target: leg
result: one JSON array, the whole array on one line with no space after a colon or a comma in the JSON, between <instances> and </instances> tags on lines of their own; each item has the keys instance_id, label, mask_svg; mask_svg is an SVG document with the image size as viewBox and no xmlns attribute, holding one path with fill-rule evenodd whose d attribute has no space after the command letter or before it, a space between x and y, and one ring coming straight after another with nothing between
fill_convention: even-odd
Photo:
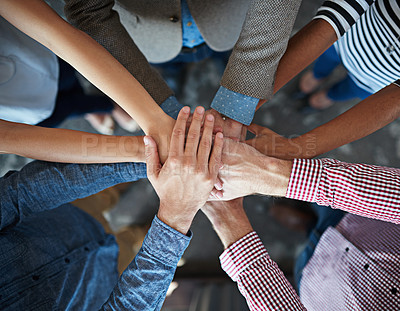
<instances>
[{"instance_id":1,"label":"leg","mask_svg":"<svg viewBox=\"0 0 400 311\"><path fill-rule=\"evenodd\" d=\"M313 68L313 74L315 78L319 80L328 77L338 65L342 64L341 63L340 59L333 45L325 51L316 61Z\"/></svg>"},{"instance_id":2,"label":"leg","mask_svg":"<svg viewBox=\"0 0 400 311\"><path fill-rule=\"evenodd\" d=\"M320 86L324 79L328 77L339 64L341 64L340 58L336 52L335 47L331 46L317 59L315 63L312 71L308 71L301 77L299 85L300 91L304 94L309 94L316 90Z\"/></svg>"},{"instance_id":3,"label":"leg","mask_svg":"<svg viewBox=\"0 0 400 311\"><path fill-rule=\"evenodd\" d=\"M358 97L363 100L372 94L364 90L358 86L348 74L345 79L339 82L329 89L327 93L327 97L335 101L344 101Z\"/></svg>"}]
</instances>

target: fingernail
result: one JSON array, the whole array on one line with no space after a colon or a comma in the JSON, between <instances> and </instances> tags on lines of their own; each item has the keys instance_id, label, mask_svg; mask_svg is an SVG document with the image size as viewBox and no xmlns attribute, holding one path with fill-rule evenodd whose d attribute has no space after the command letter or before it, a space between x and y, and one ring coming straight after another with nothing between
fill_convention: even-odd
<instances>
[{"instance_id":1,"label":"fingernail","mask_svg":"<svg viewBox=\"0 0 400 311\"><path fill-rule=\"evenodd\" d=\"M190 112L190 108L187 106L186 106L182 108L182 112L186 114L188 114Z\"/></svg>"},{"instance_id":2,"label":"fingernail","mask_svg":"<svg viewBox=\"0 0 400 311\"><path fill-rule=\"evenodd\" d=\"M221 192L217 192L216 195L216 196L218 199L222 199L223 198L223 194Z\"/></svg>"},{"instance_id":3,"label":"fingernail","mask_svg":"<svg viewBox=\"0 0 400 311\"><path fill-rule=\"evenodd\" d=\"M143 139L144 141L144 143L146 146L149 145L149 140L147 136L146 135Z\"/></svg>"},{"instance_id":4,"label":"fingernail","mask_svg":"<svg viewBox=\"0 0 400 311\"><path fill-rule=\"evenodd\" d=\"M196 108L197 113L199 114L203 114L205 110L204 107L200 106Z\"/></svg>"},{"instance_id":5,"label":"fingernail","mask_svg":"<svg viewBox=\"0 0 400 311\"><path fill-rule=\"evenodd\" d=\"M217 182L215 185L215 188L218 190L222 190L223 188L223 186L221 182Z\"/></svg>"},{"instance_id":6,"label":"fingernail","mask_svg":"<svg viewBox=\"0 0 400 311\"><path fill-rule=\"evenodd\" d=\"M221 140L223 138L223 134L220 132L219 131L216 135L216 137L220 138Z\"/></svg>"},{"instance_id":7,"label":"fingernail","mask_svg":"<svg viewBox=\"0 0 400 311\"><path fill-rule=\"evenodd\" d=\"M208 117L206 117L208 121L213 121L214 120L214 116L210 114L208 115L206 116Z\"/></svg>"}]
</instances>

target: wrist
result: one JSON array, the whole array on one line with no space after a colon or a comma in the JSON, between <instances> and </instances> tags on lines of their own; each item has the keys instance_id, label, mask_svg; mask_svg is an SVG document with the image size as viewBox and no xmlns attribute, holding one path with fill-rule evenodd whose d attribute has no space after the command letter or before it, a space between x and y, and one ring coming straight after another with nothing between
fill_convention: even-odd
<instances>
[{"instance_id":1,"label":"wrist","mask_svg":"<svg viewBox=\"0 0 400 311\"><path fill-rule=\"evenodd\" d=\"M228 201L208 202L202 209L206 215L220 239L225 249L249 233L253 231L252 227L243 208L243 198L239 198L234 200Z\"/></svg>"},{"instance_id":2,"label":"wrist","mask_svg":"<svg viewBox=\"0 0 400 311\"><path fill-rule=\"evenodd\" d=\"M220 239L225 249L251 232L254 231L243 209L242 208L242 212L225 213L225 214L218 218L214 218L212 222L213 227Z\"/></svg>"},{"instance_id":3,"label":"wrist","mask_svg":"<svg viewBox=\"0 0 400 311\"><path fill-rule=\"evenodd\" d=\"M157 137L164 136L169 137L171 133L175 123L175 120L166 114L160 109L160 112L158 113L153 117L151 119L146 125L142 128L146 135L153 136L159 136Z\"/></svg>"},{"instance_id":4,"label":"wrist","mask_svg":"<svg viewBox=\"0 0 400 311\"><path fill-rule=\"evenodd\" d=\"M255 189L255 193L264 194L262 195L279 196L284 197L286 194L289 181L293 164L293 160L283 160L275 158L269 157L263 157L260 161L258 174L256 174L257 182L254 183Z\"/></svg>"},{"instance_id":5,"label":"wrist","mask_svg":"<svg viewBox=\"0 0 400 311\"><path fill-rule=\"evenodd\" d=\"M158 210L157 216L160 220L172 228L186 235L189 230L194 217L196 213L189 209L185 207L181 207L163 202L160 202L159 212Z\"/></svg>"},{"instance_id":6,"label":"wrist","mask_svg":"<svg viewBox=\"0 0 400 311\"><path fill-rule=\"evenodd\" d=\"M318 155L319 155L317 148L317 140L316 135L307 133L292 139L291 142L292 145L297 148L297 152L293 152L292 155L292 159L297 158L312 158Z\"/></svg>"},{"instance_id":7,"label":"wrist","mask_svg":"<svg viewBox=\"0 0 400 311\"><path fill-rule=\"evenodd\" d=\"M121 141L120 142L119 150L122 152L122 150L128 155L130 156L130 162L146 162L145 153L145 149L143 140L143 136L123 136Z\"/></svg>"}]
</instances>

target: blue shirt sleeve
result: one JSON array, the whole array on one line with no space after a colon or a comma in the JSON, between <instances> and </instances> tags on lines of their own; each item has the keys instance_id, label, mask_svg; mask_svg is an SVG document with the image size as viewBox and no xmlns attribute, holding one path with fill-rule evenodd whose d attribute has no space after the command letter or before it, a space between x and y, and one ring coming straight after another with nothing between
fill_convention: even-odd
<instances>
[{"instance_id":1,"label":"blue shirt sleeve","mask_svg":"<svg viewBox=\"0 0 400 311\"><path fill-rule=\"evenodd\" d=\"M140 250L134 259L123 273L108 300L103 306L101 310L139 310L143 311L152 310L160 310L164 301L167 291L175 273L177 264L190 242L192 235L190 230L188 235L184 235L170 227L161 221L155 216L152 225L147 234Z\"/></svg>"},{"instance_id":2,"label":"blue shirt sleeve","mask_svg":"<svg viewBox=\"0 0 400 311\"><path fill-rule=\"evenodd\" d=\"M216 110L220 113L228 117L245 125L250 125L253 119L254 115L259 99L235 92L228 89L222 86L220 86L212 102L211 107Z\"/></svg>"},{"instance_id":3,"label":"blue shirt sleeve","mask_svg":"<svg viewBox=\"0 0 400 311\"><path fill-rule=\"evenodd\" d=\"M19 171L10 171L4 177L0 178L0 230L17 223L31 214L54 208L79 198L86 197L119 183L134 181L146 177L146 167L144 163L88 164L74 164L52 163L39 161L35 161L28 164Z\"/></svg>"},{"instance_id":4,"label":"blue shirt sleeve","mask_svg":"<svg viewBox=\"0 0 400 311\"><path fill-rule=\"evenodd\" d=\"M183 107L183 105L179 103L175 96L169 96L160 106L161 108L166 114L175 119L177 119L179 112Z\"/></svg>"}]
</instances>

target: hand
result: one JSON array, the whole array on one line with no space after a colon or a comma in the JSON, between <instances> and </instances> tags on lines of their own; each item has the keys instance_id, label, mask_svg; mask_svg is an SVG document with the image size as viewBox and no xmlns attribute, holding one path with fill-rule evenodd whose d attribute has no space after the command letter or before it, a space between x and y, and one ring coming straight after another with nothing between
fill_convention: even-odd
<instances>
[{"instance_id":1,"label":"hand","mask_svg":"<svg viewBox=\"0 0 400 311\"><path fill-rule=\"evenodd\" d=\"M165 163L169 153L169 149L173 128L174 130L175 121L174 119L165 114L162 120L157 120L157 126L152 127L157 130L153 131L155 132L149 131L149 135L154 139L157 145L158 149L159 158L161 163Z\"/></svg>"},{"instance_id":2,"label":"hand","mask_svg":"<svg viewBox=\"0 0 400 311\"><path fill-rule=\"evenodd\" d=\"M190 111L189 107L184 107L180 112L172 133L168 157L165 163L161 166L156 144L152 138L148 136L144 137L148 178L160 198L160 208L158 214L160 220L179 231L186 234L196 213L205 203L209 197L217 178L218 171L221 166L221 158L223 143L223 133L217 133L212 146L212 135L214 123L214 116L206 116L204 123L204 128L200 139L201 125L204 114L204 107L196 107L185 143L185 130Z\"/></svg>"},{"instance_id":3,"label":"hand","mask_svg":"<svg viewBox=\"0 0 400 311\"><path fill-rule=\"evenodd\" d=\"M290 139L283 137L269 129L255 124L251 124L248 128L249 131L256 135L256 137L252 139L246 141L246 145L247 144L253 147L263 154L269 156L276 157L276 158L292 160L292 159L302 157L304 149L297 138Z\"/></svg>"},{"instance_id":4,"label":"hand","mask_svg":"<svg viewBox=\"0 0 400 311\"><path fill-rule=\"evenodd\" d=\"M276 196L285 196L292 168L292 161L281 160L276 158L269 157L262 154L252 147L244 143L236 142L229 139L225 139L222 157L222 162L224 165L219 172L219 177L223 183L223 195L222 200L230 200L235 198L257 193L260 194Z\"/></svg>"},{"instance_id":5,"label":"hand","mask_svg":"<svg viewBox=\"0 0 400 311\"><path fill-rule=\"evenodd\" d=\"M239 198L231 201L207 202L201 209L210 221L224 246L225 249L249 233L253 231L252 227L243 208L243 198Z\"/></svg>"},{"instance_id":6,"label":"hand","mask_svg":"<svg viewBox=\"0 0 400 311\"><path fill-rule=\"evenodd\" d=\"M215 121L214 124L214 134L218 132L223 132L224 128L224 121L221 114L217 111L211 108L212 109L207 110L206 115L210 115L209 114L213 115Z\"/></svg>"},{"instance_id":7,"label":"hand","mask_svg":"<svg viewBox=\"0 0 400 311\"><path fill-rule=\"evenodd\" d=\"M228 118L224 120L221 114L217 111L212 108L208 110L206 114L211 114L215 117L214 132L223 132L225 137L240 141L242 137L243 131L243 124L240 123L232 119Z\"/></svg>"},{"instance_id":8,"label":"hand","mask_svg":"<svg viewBox=\"0 0 400 311\"><path fill-rule=\"evenodd\" d=\"M232 139L236 141L241 141L245 139L245 135L247 131L245 127L240 123L232 119L228 118L227 118L224 123L224 127L223 132L225 137L228 138Z\"/></svg>"}]
</instances>

